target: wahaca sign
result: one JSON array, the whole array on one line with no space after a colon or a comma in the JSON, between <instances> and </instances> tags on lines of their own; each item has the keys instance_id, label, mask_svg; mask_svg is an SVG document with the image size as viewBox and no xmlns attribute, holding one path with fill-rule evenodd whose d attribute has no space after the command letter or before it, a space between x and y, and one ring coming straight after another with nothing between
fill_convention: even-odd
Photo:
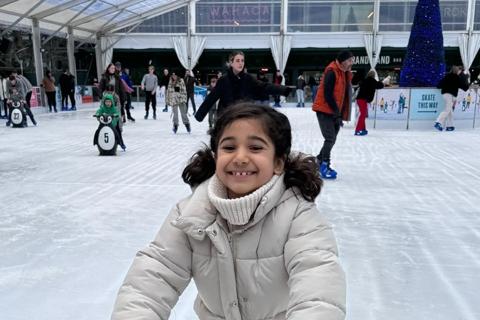
<instances>
[{"instance_id":1,"label":"wahaca sign","mask_svg":"<svg viewBox=\"0 0 480 320\"><path fill-rule=\"evenodd\" d=\"M257 5L257 6L249 4L250 5L246 5L226 6L212 6L208 8L208 24L233 24L237 23L241 25L248 24L271 23L272 8L267 5Z\"/></svg>"}]
</instances>

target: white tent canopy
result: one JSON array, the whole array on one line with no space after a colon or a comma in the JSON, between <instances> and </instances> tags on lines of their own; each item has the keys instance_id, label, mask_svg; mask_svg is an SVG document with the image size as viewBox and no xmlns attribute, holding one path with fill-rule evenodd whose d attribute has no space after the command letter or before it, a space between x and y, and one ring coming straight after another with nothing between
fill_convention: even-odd
<instances>
[{"instance_id":1,"label":"white tent canopy","mask_svg":"<svg viewBox=\"0 0 480 320\"><path fill-rule=\"evenodd\" d=\"M78 39L86 39L95 42L95 33L106 34L116 29L129 26L156 16L179 8L188 4L189 0L74 0L0 0L0 22L7 27L7 30L16 26L31 27L33 19L38 19L41 32L54 32L61 28L61 32L66 34L68 26L72 27L74 36Z\"/></svg>"},{"instance_id":2,"label":"white tent canopy","mask_svg":"<svg viewBox=\"0 0 480 320\"><path fill-rule=\"evenodd\" d=\"M37 83L41 82L43 71L40 51L42 42L41 34L51 34L43 43L48 41L52 37L56 35L64 35L69 39L68 54L70 70L75 72L74 49L74 39L82 43L89 42L96 43L97 71L99 76L111 59L114 45L122 38L114 36L115 31L125 28L138 26L142 22L156 16L161 15L196 2L195 0L66 0L0 0L0 22L3 26L0 30L0 37L15 28L26 28L31 30L35 59L35 66L37 77ZM193 48L201 53L203 46L199 48Z\"/></svg>"}]
</instances>

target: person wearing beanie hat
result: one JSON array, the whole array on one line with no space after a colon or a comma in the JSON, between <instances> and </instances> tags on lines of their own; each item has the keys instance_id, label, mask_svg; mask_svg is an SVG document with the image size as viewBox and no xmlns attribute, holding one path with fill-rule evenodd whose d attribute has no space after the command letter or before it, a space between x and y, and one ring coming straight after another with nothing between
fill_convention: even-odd
<instances>
[{"instance_id":1,"label":"person wearing beanie hat","mask_svg":"<svg viewBox=\"0 0 480 320\"><path fill-rule=\"evenodd\" d=\"M353 53L351 51L347 50L341 50L337 55L336 60L341 63L353 57Z\"/></svg>"},{"instance_id":2,"label":"person wearing beanie hat","mask_svg":"<svg viewBox=\"0 0 480 320\"><path fill-rule=\"evenodd\" d=\"M343 120L347 121L350 117L351 97L351 83L352 75L351 70L353 63L353 53L347 50L342 50L337 55L336 60L331 62L325 69L315 100L312 106L312 110L316 112L317 119L323 136L325 140L321 150L317 157L320 174L325 179L337 179L337 172L330 167L330 154L341 126L343 126Z\"/></svg>"}]
</instances>

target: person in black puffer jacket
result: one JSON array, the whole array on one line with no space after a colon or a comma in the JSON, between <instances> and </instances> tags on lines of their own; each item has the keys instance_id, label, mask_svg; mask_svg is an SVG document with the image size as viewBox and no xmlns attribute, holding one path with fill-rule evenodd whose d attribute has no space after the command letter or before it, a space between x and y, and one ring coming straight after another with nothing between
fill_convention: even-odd
<instances>
[{"instance_id":1,"label":"person in black puffer jacket","mask_svg":"<svg viewBox=\"0 0 480 320\"><path fill-rule=\"evenodd\" d=\"M458 94L458 89L463 89L461 90L467 91L469 87L468 76L462 72L462 67L456 66L452 66L451 71L441 80L437 86L441 90L445 103L445 107L444 111L440 113L434 125L437 130L442 131L446 123L446 131L452 131L456 128L453 125L453 110L456 102L456 98Z\"/></svg>"},{"instance_id":2,"label":"person in black puffer jacket","mask_svg":"<svg viewBox=\"0 0 480 320\"><path fill-rule=\"evenodd\" d=\"M201 123L209 111L218 100L217 115L219 116L231 105L239 101L254 101L256 97L263 95L261 94L282 95L287 96L291 90L289 87L267 83L259 81L249 74L244 72L245 63L244 60L244 53L240 51L233 51L229 57L230 67L225 75L218 80L216 85L207 96L195 114L195 119Z\"/></svg>"},{"instance_id":3,"label":"person in black puffer jacket","mask_svg":"<svg viewBox=\"0 0 480 320\"><path fill-rule=\"evenodd\" d=\"M376 74L375 70L370 70L367 74L366 78L360 83L359 90L356 100L359 107L359 114L355 131L356 136L366 135L368 132L366 128L365 120L367 115L368 109L368 104L372 102L375 95L376 90L384 87L383 83L375 79Z\"/></svg>"}]
</instances>

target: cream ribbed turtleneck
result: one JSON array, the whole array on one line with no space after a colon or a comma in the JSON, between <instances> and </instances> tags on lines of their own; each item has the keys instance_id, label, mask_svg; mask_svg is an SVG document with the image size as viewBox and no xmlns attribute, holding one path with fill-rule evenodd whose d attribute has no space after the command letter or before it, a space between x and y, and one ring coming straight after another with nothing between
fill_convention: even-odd
<instances>
[{"instance_id":1,"label":"cream ribbed turtleneck","mask_svg":"<svg viewBox=\"0 0 480 320\"><path fill-rule=\"evenodd\" d=\"M227 189L215 174L209 181L208 190L208 196L211 202L219 212L223 218L233 225L244 225L249 221L251 216L255 211L261 199L273 186L279 177L278 175L274 175L268 182L253 192L243 197L228 200Z\"/></svg>"}]
</instances>

